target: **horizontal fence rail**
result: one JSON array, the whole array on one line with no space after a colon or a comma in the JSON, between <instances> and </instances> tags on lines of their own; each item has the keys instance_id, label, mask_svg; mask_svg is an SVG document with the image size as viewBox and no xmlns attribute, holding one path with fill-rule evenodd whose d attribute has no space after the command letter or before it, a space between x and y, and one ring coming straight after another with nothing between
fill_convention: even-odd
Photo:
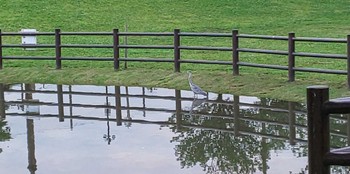
<instances>
[{"instance_id":1,"label":"horizontal fence rail","mask_svg":"<svg viewBox=\"0 0 350 174\"><path fill-rule=\"evenodd\" d=\"M55 48L56 69L62 69L61 60L72 60L108 61L114 61L114 70L120 70L120 61L149 62L163 62L174 63L174 72L180 72L181 63L208 64L228 65L232 66L233 75L239 75L240 66L273 69L284 70L288 70L288 80L291 82L295 80L295 72L308 72L315 73L338 74L347 75L347 84L350 89L350 34L346 39L338 38L323 38L301 37L296 37L294 33L290 33L286 36L253 35L249 34L239 34L238 30L234 30L230 33L207 33L181 32L180 29L175 29L174 32L121 32L114 28L112 32L63 32L59 29L56 29L55 32L2 32L0 29L0 69L3 69L3 59L38 60L51 60L51 57L47 56L39 57L35 56L9 55L4 55L2 50L10 48ZM299 42L312 42L314 43L321 42L333 44L347 44L347 54L329 54L319 53L297 52L295 44ZM329 59L346 59L346 70L327 69L323 69L308 67L295 67L296 57L303 57ZM189 60L181 59L181 51L185 50L218 51L232 52L232 61L207 60ZM119 56L121 49L158 49L173 50L174 54L173 58L129 58ZM263 64L240 61L240 53L246 53L265 54L287 56L288 60L288 65L283 65ZM257 39L279 41L284 41L288 42L287 51L283 50L275 50L248 48L239 47L239 43L241 39ZM75 58L62 56L62 48L77 49L102 48L107 49L113 49L113 54L109 57L102 58L94 57L96 58L77 57ZM181 37L203 37L226 38L231 38L230 47L203 46L181 45ZM130 45L120 43L120 37L164 37L173 38L173 45ZM61 37L70 37L72 36L110 36L113 40L113 44L108 45L104 44L70 44L61 42ZM17 37L20 36L50 36L54 37L54 44L37 44L33 45L27 44L9 44L3 43L3 37Z\"/></svg>"}]
</instances>

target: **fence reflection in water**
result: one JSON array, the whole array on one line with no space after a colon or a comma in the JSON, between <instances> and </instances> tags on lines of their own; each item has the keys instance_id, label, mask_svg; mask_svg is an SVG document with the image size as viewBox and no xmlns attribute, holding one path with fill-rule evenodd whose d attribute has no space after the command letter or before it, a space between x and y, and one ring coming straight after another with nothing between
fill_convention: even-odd
<instances>
[{"instance_id":1,"label":"fence reflection in water","mask_svg":"<svg viewBox=\"0 0 350 174\"><path fill-rule=\"evenodd\" d=\"M305 138L296 138L295 131L293 128L305 128L304 124L295 124L296 117L305 115L303 105L299 106L299 110L295 110L295 103L291 102L287 102L275 107L272 104L280 101L267 99L256 100L257 103L248 103L240 102L240 97L230 95L231 99L223 99L223 95L219 94L216 99L194 99L191 97L182 97L180 90L174 90L174 95L168 95L158 96L145 94L145 88L140 88L141 93L137 94L121 93L121 88L124 88L124 92L128 91L128 87L121 87L117 86L113 87L106 87L112 90L103 92L79 91L72 91L72 86L66 86L64 91L62 85L57 85L56 90L49 90L31 89L35 86L25 85L24 89L5 89L0 95L0 100L3 107L10 106L17 106L21 107L23 111L26 110L26 112L20 113L5 113L8 115L27 115L45 117L58 117L60 122L67 118L72 119L90 119L106 121L106 118L87 116L80 114L73 115L72 111L76 108L104 109L109 112L113 110L116 116L108 119L110 121L116 121L119 126L123 122L152 123L170 125L177 123L177 126L183 126L187 127L191 126L206 129L217 129L221 131L230 131L234 130L236 135L251 133L255 132L247 132L244 127L234 126L233 125L239 125L239 121L248 122L266 123L280 125L290 127L291 136L284 136L276 134L264 135L273 138L289 139L293 145L297 141L305 141ZM194 117L199 116L207 118L233 119L234 121L232 126L222 127L212 127L188 124L181 124L183 117L185 118L189 116ZM143 112L144 118L146 112L162 112L173 113L177 116L175 121L158 120L152 121L148 119L131 119L130 111L139 111ZM289 120L283 120L279 121L253 117L254 113L256 114L263 111L268 112L283 113L288 114ZM18 93L22 94L21 100L9 100L5 102L3 92ZM43 106L50 107L50 113L43 114L30 111L30 108L43 107ZM142 106L130 106L129 102L130 98L137 99L142 99ZM89 104L89 101L94 101L99 97L106 97L107 101L103 104ZM40 99L35 99L27 96L30 94L47 94L47 97ZM148 103L156 103L157 107L146 107L146 100L151 100L156 101ZM82 102L73 104L74 96L78 96ZM181 108L184 102L192 104L187 108ZM125 118L122 117L122 111L128 111ZM202 109L207 107L208 108L212 107L213 111ZM127 100L126 104L122 105L122 99ZM65 113L65 108L69 108L69 114ZM113 100L108 101L108 98L116 98L113 104ZM165 102L168 104L163 107L159 107ZM172 101L175 101L173 106L170 106ZM52 97L56 95L57 101ZM240 116L240 113L245 113L245 115ZM83 99L82 96L88 96ZM50 98L48 101L44 98ZM1 109L3 113L6 110ZM6 114L0 114L4 117ZM54 110L58 111L56 114ZM57 107L57 109L52 108Z\"/></svg>"},{"instance_id":2,"label":"fence reflection in water","mask_svg":"<svg viewBox=\"0 0 350 174\"><path fill-rule=\"evenodd\" d=\"M117 126L123 125L131 127L133 123L150 124L157 124L163 127L169 127L175 132L179 132L179 136L173 138L171 142L181 142L175 148L178 160L182 162L181 165L190 166L195 164L188 155L189 151L195 151L194 153L203 155L209 152L212 163L218 163L217 152L211 152L220 147L227 156L231 156L229 161L236 167L221 165L220 170L246 172L260 169L264 173L269 169L267 162L270 158L269 150L281 150L292 144L294 153L301 157L307 156L306 145L307 134L305 105L300 103L287 102L264 98L244 97L222 94L210 94L208 99L193 100L191 92L178 90L145 88L141 87L99 86L39 85L27 85L19 84L17 85L0 85L0 110L1 118L16 116L24 116L33 118L57 117L61 123L69 118L71 129L74 129L74 119L107 121L108 131L110 126L109 122L116 122ZM343 146L348 142L350 135L348 118L344 115L332 116L331 131L333 146ZM34 153L32 149L29 164L36 167ZM171 113L171 117L165 118L154 116L158 113ZM210 171L219 170L212 165L205 164L205 170ZM108 133L104 137L109 145L114 136ZM260 155L261 162L257 162L249 156ZM248 156L238 155L238 151L250 151ZM103 110L106 117L96 114L96 110ZM17 94L17 97L6 98L6 94ZM204 144L208 146L195 149L192 147L198 147ZM21 112L10 107L20 108ZM283 142L288 141L289 145Z\"/></svg>"}]
</instances>

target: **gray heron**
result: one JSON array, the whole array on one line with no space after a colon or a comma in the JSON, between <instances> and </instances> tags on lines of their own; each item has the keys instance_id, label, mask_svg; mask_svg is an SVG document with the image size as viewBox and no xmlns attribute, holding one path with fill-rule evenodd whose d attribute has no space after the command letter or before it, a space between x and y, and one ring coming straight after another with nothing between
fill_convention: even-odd
<instances>
[{"instance_id":1,"label":"gray heron","mask_svg":"<svg viewBox=\"0 0 350 174\"><path fill-rule=\"evenodd\" d=\"M198 95L199 94L207 97L207 93L201 89L198 85L194 84L192 80L192 73L189 71L187 71L188 75L188 79L190 87L194 94L194 96Z\"/></svg>"}]
</instances>

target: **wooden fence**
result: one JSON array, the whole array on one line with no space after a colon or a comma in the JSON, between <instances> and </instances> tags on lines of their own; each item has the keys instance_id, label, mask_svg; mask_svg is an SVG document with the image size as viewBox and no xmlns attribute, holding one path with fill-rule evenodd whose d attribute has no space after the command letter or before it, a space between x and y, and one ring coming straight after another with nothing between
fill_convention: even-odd
<instances>
[{"instance_id":1,"label":"wooden fence","mask_svg":"<svg viewBox=\"0 0 350 174\"><path fill-rule=\"evenodd\" d=\"M174 63L174 72L180 72L182 62L183 63L212 64L227 65L232 65L233 75L239 75L239 67L242 66L284 70L288 70L288 78L290 82L295 81L295 72L309 72L333 74L340 74L347 75L347 83L350 88L350 34L346 39L324 38L296 37L294 33L290 33L286 36L251 35L247 34L239 34L238 30L234 30L230 33L200 33L182 32L178 29L175 29L174 32L121 32L117 29L113 29L113 32L63 32L59 29L56 29L55 32L40 32L34 33L12 32L0 32L0 69L3 69L3 59L18 59L41 60L56 60L56 69L62 69L61 60L83 60L106 61L113 61L115 70L120 69L120 61L156 62L163 62ZM296 52L296 42L315 42L340 43L347 44L347 54L326 54L316 53ZM309 57L318 58L341 59L347 60L347 70L339 70L323 69L303 67L295 67L295 57ZM205 60L187 60L181 59L181 50L210 50L232 52L232 61ZM283 55L288 57L288 66L265 64L260 64L240 61L239 56L242 52L277 55ZM217 37L232 38L231 47L218 47L196 46L182 46L180 43L182 37ZM120 49L164 49L173 50L174 55L173 58L132 58L120 57ZM276 40L288 42L288 51L259 49L243 48L239 47L239 43L240 39L253 39ZM108 48L113 49L113 57L84 57L66 57L62 56L62 48ZM142 36L173 37L173 45L124 45L120 43L120 36L131 37ZM93 44L61 44L61 36L77 36L79 35L109 36L113 37L113 45ZM55 36L55 44L41 44L33 45L11 44L6 44L2 43L2 38L10 36L41 36ZM8 48L55 48L55 56L41 56L39 57L3 55L3 49Z\"/></svg>"}]
</instances>

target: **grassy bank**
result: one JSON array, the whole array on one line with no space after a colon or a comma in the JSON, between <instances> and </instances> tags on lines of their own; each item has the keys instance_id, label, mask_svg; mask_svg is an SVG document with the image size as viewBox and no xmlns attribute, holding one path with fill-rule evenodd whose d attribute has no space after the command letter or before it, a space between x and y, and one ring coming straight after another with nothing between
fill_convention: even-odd
<instances>
[{"instance_id":1,"label":"grassy bank","mask_svg":"<svg viewBox=\"0 0 350 174\"><path fill-rule=\"evenodd\" d=\"M47 32L59 27L63 31L110 31L114 28L119 28L122 32L127 22L129 31L142 32L170 32L177 27L186 32L212 32L229 33L232 29L236 29L245 34L276 35L286 36L289 32L295 32L296 36L313 37L344 38L349 32L348 19L350 2L339 0L335 1L299 0L295 1L287 0L283 1L231 0L214 1L210 0L169 1L159 0L131 1L115 0L53 1L55 0L37 1L17 0L19 1L4 1L0 7L0 30L7 32L19 31L23 28L34 28L41 32ZM119 72L113 72L111 62L95 62L75 61L63 63L63 70L59 71L54 70L54 61L26 61L4 60L4 68L0 73L0 81L5 83L24 82L76 84L108 84L149 86L187 89L187 81L185 73L172 73L173 64L142 63L130 62L127 69ZM241 76L232 77L230 66L182 64L182 71L190 70L194 71L194 81L208 91L271 97L296 101L304 101L305 86L317 84L326 84L331 87L332 97L344 96L348 94L345 84L345 76L308 73L298 73L296 77L297 81L293 83L287 83L287 72L254 68L241 68ZM312 43L297 43L296 48L298 52L305 52L346 54L346 44ZM299 67L322 68L342 70L346 69L346 61L297 57L295 64ZM287 65L287 56L241 53L240 60L246 62L281 65ZM186 59L231 61L231 52L182 51L181 58ZM288 46L286 41L266 41L255 39L242 39L240 47L247 48L281 50L287 50ZM68 49L63 49L62 57L113 57L113 49ZM214 46L231 47L231 38L185 38L181 40L181 45L198 46ZM62 38L62 44L112 44L112 37L79 36ZM135 50L130 49L127 57L147 57L156 58L173 57L173 50ZM172 37L129 37L128 44L172 45ZM54 56L54 49L39 49L32 51L4 48L3 56L23 55L30 56ZM20 44L20 37L3 37L3 44ZM37 38L39 44L54 44L53 37L41 36ZM123 37L120 42L125 42Z\"/></svg>"},{"instance_id":2,"label":"grassy bank","mask_svg":"<svg viewBox=\"0 0 350 174\"><path fill-rule=\"evenodd\" d=\"M47 83L70 84L85 84L108 85L137 86L173 88L189 90L186 72L175 73L171 70L130 69L124 70L116 72L111 69L102 68L88 69L67 68L62 70L49 69L35 68L7 68L0 71L0 75L3 83ZM349 95L350 93L347 89L345 83L337 82L331 82L325 83L324 80L312 79L300 79L292 83L287 82L286 78L280 76L265 74L255 74L243 73L239 76L232 76L231 72L207 71L193 71L193 81L207 91L219 93L229 93L239 95L257 96L264 97L276 98L284 100L304 102L305 100L306 87L310 85L323 84L331 86L331 98ZM339 81L345 81L345 76L338 76Z\"/></svg>"}]
</instances>

